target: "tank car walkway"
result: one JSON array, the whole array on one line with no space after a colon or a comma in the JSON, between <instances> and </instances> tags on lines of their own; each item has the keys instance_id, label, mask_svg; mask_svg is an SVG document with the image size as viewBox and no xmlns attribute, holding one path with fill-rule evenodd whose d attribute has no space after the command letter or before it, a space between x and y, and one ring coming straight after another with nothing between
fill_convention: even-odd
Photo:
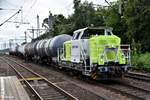
<instances>
[{"instance_id":1,"label":"tank car walkway","mask_svg":"<svg viewBox=\"0 0 150 100\"><path fill-rule=\"evenodd\" d=\"M30 100L30 99L27 93L23 87L20 82L17 78L18 77L12 76L8 76L6 77L0 77L0 100Z\"/></svg>"}]
</instances>

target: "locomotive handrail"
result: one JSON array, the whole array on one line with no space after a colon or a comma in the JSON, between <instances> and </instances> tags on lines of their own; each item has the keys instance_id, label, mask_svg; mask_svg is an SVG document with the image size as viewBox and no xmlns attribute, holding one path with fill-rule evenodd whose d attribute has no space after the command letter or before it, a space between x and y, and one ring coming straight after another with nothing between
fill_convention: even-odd
<instances>
[{"instance_id":1,"label":"locomotive handrail","mask_svg":"<svg viewBox=\"0 0 150 100\"><path fill-rule=\"evenodd\" d=\"M117 57L118 53L118 50L120 50L116 48L120 48L121 51L125 57L125 58L127 62L127 64L131 66L131 59L130 54L131 56L130 51L131 53L130 45L128 44L115 45L111 44L108 44L104 45L98 45L99 47L103 47L104 49L101 55L100 54L99 56L99 60L101 57L102 54L103 55L106 62L108 62L106 55L106 51L104 51L108 48L109 49L113 48L116 52L116 57L115 61L118 61L118 55Z\"/></svg>"}]
</instances>

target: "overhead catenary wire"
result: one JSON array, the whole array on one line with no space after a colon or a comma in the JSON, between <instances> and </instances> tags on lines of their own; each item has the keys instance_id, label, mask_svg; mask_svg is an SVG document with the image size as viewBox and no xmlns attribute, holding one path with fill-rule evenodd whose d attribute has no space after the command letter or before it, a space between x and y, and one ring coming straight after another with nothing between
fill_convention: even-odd
<instances>
[{"instance_id":1,"label":"overhead catenary wire","mask_svg":"<svg viewBox=\"0 0 150 100\"><path fill-rule=\"evenodd\" d=\"M19 10L17 9L12 9L0 8L0 10L10 10L8 11L13 10Z\"/></svg>"},{"instance_id":2,"label":"overhead catenary wire","mask_svg":"<svg viewBox=\"0 0 150 100\"><path fill-rule=\"evenodd\" d=\"M0 25L1 26L11 19L12 18L17 14L20 13L21 10L19 9L20 10L15 13L10 17L2 23Z\"/></svg>"},{"instance_id":3,"label":"overhead catenary wire","mask_svg":"<svg viewBox=\"0 0 150 100\"><path fill-rule=\"evenodd\" d=\"M0 7L0 10L2 10L4 14L8 14L6 13L10 14L6 17L7 16L2 17L4 16L0 17L4 19L4 20L0 22L0 26L4 26L8 21L10 23L15 23L16 27L17 29L18 28L16 31L19 32L23 31L23 27L21 28L19 28L16 26L19 26L21 24L31 24L28 22L24 22L22 21L24 20L20 21L22 19L21 16L20 17L23 8L21 10L21 6L22 7L26 8L25 7L27 3L26 1L28 0L17 0L19 1L15 0L18 2L14 2L10 0L11 1L5 0L4 0L4 4ZM15 24L8 24L7 29L5 27L3 27L2 30L3 31L6 29L7 31L9 27L11 27L12 29L14 28L10 26L14 25ZM15 36L16 38L16 35L12 35L11 38ZM5 39L9 38L7 37L9 36L5 37L3 38ZM19 35L21 34L17 34L17 38L18 36ZM24 17L23 14L22 17ZM10 34L12 34L11 32ZM4 28L4 30L3 29Z\"/></svg>"},{"instance_id":4,"label":"overhead catenary wire","mask_svg":"<svg viewBox=\"0 0 150 100\"><path fill-rule=\"evenodd\" d=\"M106 0L104 1L111 7L113 6Z\"/></svg>"},{"instance_id":5,"label":"overhead catenary wire","mask_svg":"<svg viewBox=\"0 0 150 100\"><path fill-rule=\"evenodd\" d=\"M117 9L115 9L111 3L106 0L104 1L113 9L115 13L121 16L121 13L118 12Z\"/></svg>"}]
</instances>

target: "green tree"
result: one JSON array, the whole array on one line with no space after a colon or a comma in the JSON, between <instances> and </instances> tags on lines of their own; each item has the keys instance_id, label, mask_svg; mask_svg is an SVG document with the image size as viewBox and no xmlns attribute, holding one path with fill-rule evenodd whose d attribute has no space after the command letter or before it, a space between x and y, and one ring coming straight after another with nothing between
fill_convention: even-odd
<instances>
[{"instance_id":1,"label":"green tree","mask_svg":"<svg viewBox=\"0 0 150 100\"><path fill-rule=\"evenodd\" d=\"M74 10L75 10L73 15L72 16L74 20L72 21L74 21L74 25L75 29L84 28L84 27L93 26L99 26L103 25L103 18L100 12L99 14L97 10L96 11L92 2L90 3L86 1L83 3L80 2L80 0L74 0Z\"/></svg>"},{"instance_id":2,"label":"green tree","mask_svg":"<svg viewBox=\"0 0 150 100\"><path fill-rule=\"evenodd\" d=\"M122 43L127 43L127 36L125 34L127 30L127 26L125 21L126 21L124 17L123 16L119 14L118 9L118 4L119 6L118 2L115 2L111 4L111 7L108 7L104 8L102 12L103 12L104 20L104 25L107 26L114 28L113 29L113 33L118 36L122 38L121 39Z\"/></svg>"},{"instance_id":3,"label":"green tree","mask_svg":"<svg viewBox=\"0 0 150 100\"><path fill-rule=\"evenodd\" d=\"M126 8L124 13L126 21L128 28L127 35L129 40L133 45L134 43L133 47L138 51L150 51L150 44L149 46L150 40L150 23L149 25L150 21L150 2L147 0L128 0L126 6L125 4L125 8Z\"/></svg>"}]
</instances>

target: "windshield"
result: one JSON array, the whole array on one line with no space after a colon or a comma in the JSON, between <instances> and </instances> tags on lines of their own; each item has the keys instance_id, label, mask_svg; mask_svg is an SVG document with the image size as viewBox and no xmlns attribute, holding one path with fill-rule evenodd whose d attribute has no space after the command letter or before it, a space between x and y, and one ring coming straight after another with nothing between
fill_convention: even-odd
<instances>
[{"instance_id":1,"label":"windshield","mask_svg":"<svg viewBox=\"0 0 150 100\"><path fill-rule=\"evenodd\" d=\"M104 34L104 29L88 29L86 30L85 30L82 36L82 39L89 39L91 37L95 36L104 35L105 33Z\"/></svg>"}]
</instances>

